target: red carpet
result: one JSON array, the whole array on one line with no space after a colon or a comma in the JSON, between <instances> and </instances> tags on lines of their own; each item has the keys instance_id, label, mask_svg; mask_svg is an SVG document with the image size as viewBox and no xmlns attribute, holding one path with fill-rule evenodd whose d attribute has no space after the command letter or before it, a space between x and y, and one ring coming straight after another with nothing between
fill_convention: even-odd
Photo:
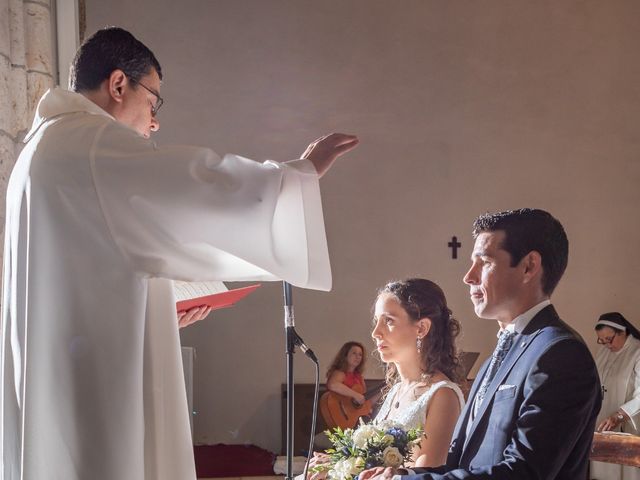
<instances>
[{"instance_id":1,"label":"red carpet","mask_svg":"<svg viewBox=\"0 0 640 480\"><path fill-rule=\"evenodd\" d=\"M253 445L235 445L217 444L215 445L194 446L194 451L197 477L202 478L248 476L258 476L273 475L273 466L277 456L269 451Z\"/></svg>"}]
</instances>

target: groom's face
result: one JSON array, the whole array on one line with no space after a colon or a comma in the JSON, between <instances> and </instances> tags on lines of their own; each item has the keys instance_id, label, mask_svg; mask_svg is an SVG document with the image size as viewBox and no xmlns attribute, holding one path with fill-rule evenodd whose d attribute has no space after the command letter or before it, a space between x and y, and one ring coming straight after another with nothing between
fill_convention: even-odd
<instances>
[{"instance_id":1,"label":"groom's face","mask_svg":"<svg viewBox=\"0 0 640 480\"><path fill-rule=\"evenodd\" d=\"M520 293L522 286L522 268L518 265L511 267L511 255L502 246L506 235L504 231L481 232L476 239L471 259L472 264L463 281L470 286L470 296L476 315L481 318L492 319L505 323L510 323L520 312Z\"/></svg>"}]
</instances>

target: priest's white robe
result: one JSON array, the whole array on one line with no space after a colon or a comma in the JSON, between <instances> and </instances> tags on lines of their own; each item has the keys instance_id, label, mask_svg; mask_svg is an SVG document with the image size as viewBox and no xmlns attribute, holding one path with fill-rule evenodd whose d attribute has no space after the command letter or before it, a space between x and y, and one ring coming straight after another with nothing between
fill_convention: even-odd
<instances>
[{"instance_id":1,"label":"priest's white robe","mask_svg":"<svg viewBox=\"0 0 640 480\"><path fill-rule=\"evenodd\" d=\"M2 480L193 480L195 473L182 368L172 278L191 281L218 280L286 280L300 287L329 290L331 279L317 176L309 161L259 163L229 154L222 159L209 149L185 146L158 148L81 95L54 88L41 99L27 143L14 168L8 185L3 282L1 366L2 376L0 447Z\"/></svg>"}]
</instances>

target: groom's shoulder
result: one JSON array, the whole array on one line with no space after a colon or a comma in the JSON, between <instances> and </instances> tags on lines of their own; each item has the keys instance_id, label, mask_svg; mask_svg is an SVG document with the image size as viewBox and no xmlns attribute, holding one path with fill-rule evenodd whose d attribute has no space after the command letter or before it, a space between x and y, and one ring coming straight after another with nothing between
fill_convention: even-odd
<instances>
[{"instance_id":1,"label":"groom's shoulder","mask_svg":"<svg viewBox=\"0 0 640 480\"><path fill-rule=\"evenodd\" d=\"M586 346L582 336L568 323L561 319L554 307L550 305L538 314L531 323L533 328L534 338L539 343L550 345L558 342L567 341L574 341Z\"/></svg>"},{"instance_id":2,"label":"groom's shoulder","mask_svg":"<svg viewBox=\"0 0 640 480\"><path fill-rule=\"evenodd\" d=\"M573 327L559 317L554 308L550 307L547 311L543 311L541 318L537 318L535 330L531 332L532 335L530 349L532 354L536 356L556 358L562 359L562 361L572 363L575 359L581 363L586 362L590 365L594 363L592 355L582 337Z\"/></svg>"}]
</instances>

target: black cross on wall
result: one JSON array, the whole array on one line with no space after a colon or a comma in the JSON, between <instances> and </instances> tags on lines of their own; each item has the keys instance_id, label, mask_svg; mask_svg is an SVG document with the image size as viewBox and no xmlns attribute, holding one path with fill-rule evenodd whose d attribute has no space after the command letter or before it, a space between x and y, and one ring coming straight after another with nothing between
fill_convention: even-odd
<instances>
[{"instance_id":1,"label":"black cross on wall","mask_svg":"<svg viewBox=\"0 0 640 480\"><path fill-rule=\"evenodd\" d=\"M457 237L458 236L453 236L450 242L448 242L448 246L452 249L452 259L457 259L457 252L458 248L462 246L460 242L458 242Z\"/></svg>"}]
</instances>

